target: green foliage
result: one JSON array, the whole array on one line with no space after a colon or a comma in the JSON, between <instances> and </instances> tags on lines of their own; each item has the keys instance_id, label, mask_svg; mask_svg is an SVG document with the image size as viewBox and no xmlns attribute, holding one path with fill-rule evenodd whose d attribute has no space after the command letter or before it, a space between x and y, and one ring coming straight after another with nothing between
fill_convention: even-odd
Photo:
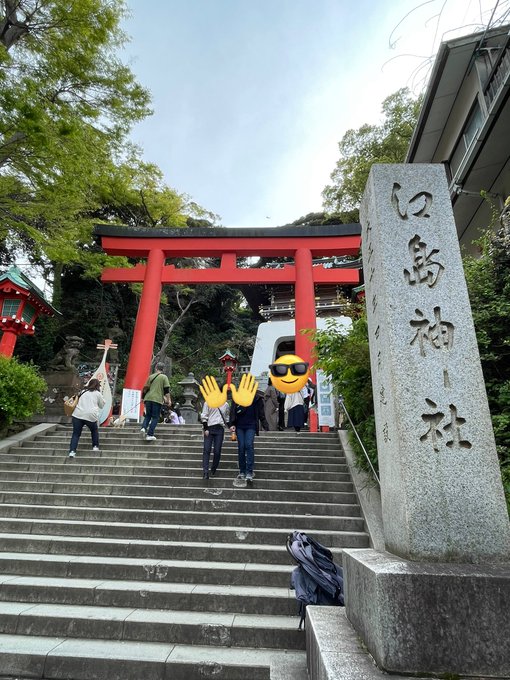
<instances>
[{"instance_id":1,"label":"green foliage","mask_svg":"<svg viewBox=\"0 0 510 680\"><path fill-rule=\"evenodd\" d=\"M374 467L377 472L377 453L375 435L375 422L373 405L367 322L363 309L362 315L353 319L352 326L346 333L334 320L328 320L326 329L314 332L317 358L316 366L331 376L335 393L342 396L344 404ZM367 462L356 438L351 437L358 464L363 470L371 471Z\"/></svg>"},{"instance_id":2,"label":"green foliage","mask_svg":"<svg viewBox=\"0 0 510 680\"><path fill-rule=\"evenodd\" d=\"M421 104L421 99L413 99L408 89L404 87L384 100L382 109L385 119L380 125L365 124L358 129L347 131L339 143L340 157L331 176L332 184L325 187L323 191L324 206L329 212L336 213L343 223L359 222L358 210L372 163L400 163L404 161L417 120Z\"/></svg>"},{"instance_id":3,"label":"green foliage","mask_svg":"<svg viewBox=\"0 0 510 680\"><path fill-rule=\"evenodd\" d=\"M9 425L16 419L24 419L44 410L42 398L47 388L46 384L34 366L20 363L14 358L10 358L0 355L0 433L5 434Z\"/></svg>"},{"instance_id":4,"label":"green foliage","mask_svg":"<svg viewBox=\"0 0 510 680\"><path fill-rule=\"evenodd\" d=\"M2 219L0 255L6 263L14 258L13 250L22 251L34 262L80 262L86 267L91 255L88 249L92 225L91 212L101 204L96 189L107 169L118 165L124 149L126 136L133 124L149 114L149 95L136 81L132 73L118 60L117 53L125 38L119 26L126 9L123 0L20 0L0 4L0 197Z\"/></svg>"},{"instance_id":5,"label":"green foliage","mask_svg":"<svg viewBox=\"0 0 510 680\"><path fill-rule=\"evenodd\" d=\"M464 267L487 392L498 453L508 506L510 511L510 338L508 334L508 320L510 316L510 235L503 229L496 234L490 229L477 243L481 251L480 257L464 257Z\"/></svg>"}]
</instances>

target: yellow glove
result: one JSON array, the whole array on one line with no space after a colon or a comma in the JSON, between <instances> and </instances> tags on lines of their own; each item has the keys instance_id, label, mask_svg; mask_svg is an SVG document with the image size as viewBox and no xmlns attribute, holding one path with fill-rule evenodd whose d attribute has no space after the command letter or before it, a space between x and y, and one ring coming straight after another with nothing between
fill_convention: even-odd
<instances>
[{"instance_id":1,"label":"yellow glove","mask_svg":"<svg viewBox=\"0 0 510 680\"><path fill-rule=\"evenodd\" d=\"M227 393L228 387L225 383L221 392L215 378L211 376L206 376L202 381L202 385L199 385L200 390L203 397L209 408L218 408L227 402Z\"/></svg>"},{"instance_id":2,"label":"yellow glove","mask_svg":"<svg viewBox=\"0 0 510 680\"><path fill-rule=\"evenodd\" d=\"M232 397L233 401L237 404L244 407L250 406L253 402L258 388L258 383L255 379L254 376L248 373L242 375L239 388L236 388L234 384L231 385Z\"/></svg>"}]
</instances>

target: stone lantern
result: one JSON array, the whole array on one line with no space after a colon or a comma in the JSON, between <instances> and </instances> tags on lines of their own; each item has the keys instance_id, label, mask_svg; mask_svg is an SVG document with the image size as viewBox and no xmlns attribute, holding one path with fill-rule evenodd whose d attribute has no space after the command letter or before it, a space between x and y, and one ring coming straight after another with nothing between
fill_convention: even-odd
<instances>
[{"instance_id":1,"label":"stone lantern","mask_svg":"<svg viewBox=\"0 0 510 680\"><path fill-rule=\"evenodd\" d=\"M187 376L187 377L178 383L183 389L184 402L180 409L186 424L191 424L198 423L198 414L195 406L198 395L198 389L199 383L194 379L194 375L191 371Z\"/></svg>"},{"instance_id":2,"label":"stone lantern","mask_svg":"<svg viewBox=\"0 0 510 680\"><path fill-rule=\"evenodd\" d=\"M46 301L43 294L16 266L12 266L7 272L0 274L0 329L3 333L0 342L0 355L12 357L17 339L20 335L34 335L35 329L35 321L41 313L50 316L61 314Z\"/></svg>"},{"instance_id":3,"label":"stone lantern","mask_svg":"<svg viewBox=\"0 0 510 680\"><path fill-rule=\"evenodd\" d=\"M227 383L228 387L230 387L232 375L236 370L239 362L238 361L234 354L233 355L228 349L219 359L223 366L223 369L227 376Z\"/></svg>"}]
</instances>

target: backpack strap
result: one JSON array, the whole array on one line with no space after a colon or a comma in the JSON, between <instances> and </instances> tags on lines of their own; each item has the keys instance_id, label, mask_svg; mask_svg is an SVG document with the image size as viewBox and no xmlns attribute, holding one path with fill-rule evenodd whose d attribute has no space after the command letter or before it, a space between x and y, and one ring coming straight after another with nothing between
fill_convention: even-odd
<instances>
[{"instance_id":1,"label":"backpack strap","mask_svg":"<svg viewBox=\"0 0 510 680\"><path fill-rule=\"evenodd\" d=\"M305 630L306 628L306 610L307 604L302 601L300 601L299 611L300 619L299 623L298 630Z\"/></svg>"}]
</instances>

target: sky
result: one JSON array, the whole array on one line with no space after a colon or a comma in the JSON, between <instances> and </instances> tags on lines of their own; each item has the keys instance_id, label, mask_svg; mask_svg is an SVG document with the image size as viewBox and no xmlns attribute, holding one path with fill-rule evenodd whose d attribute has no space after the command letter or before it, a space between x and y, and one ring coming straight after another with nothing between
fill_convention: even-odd
<instances>
[{"instance_id":1,"label":"sky","mask_svg":"<svg viewBox=\"0 0 510 680\"><path fill-rule=\"evenodd\" d=\"M380 123L382 100L406 85L417 95L424 87L432 58L442 40L482 30L492 18L499 19L510 9L509 0L324 0L126 0L131 15L122 25L131 40L119 56L129 65L140 83L152 92L154 115L135 126L131 138L141 148L144 160L155 163L163 172L165 183L219 216L218 223L224 226L261 227L284 225L309 213L322 210L322 192L339 157L338 143L347 131L368 123Z\"/></svg>"}]
</instances>

